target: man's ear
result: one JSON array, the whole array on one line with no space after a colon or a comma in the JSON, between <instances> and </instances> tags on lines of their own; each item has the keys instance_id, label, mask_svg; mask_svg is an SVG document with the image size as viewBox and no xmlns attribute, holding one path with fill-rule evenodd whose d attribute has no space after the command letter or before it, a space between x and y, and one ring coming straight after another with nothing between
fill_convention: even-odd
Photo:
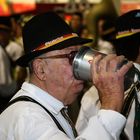
<instances>
[{"instance_id":1,"label":"man's ear","mask_svg":"<svg viewBox=\"0 0 140 140\"><path fill-rule=\"evenodd\" d=\"M46 75L44 69L44 61L41 60L43 59L35 59L33 62L33 69L35 74L38 78L38 79L42 80L42 81L46 79Z\"/></svg>"}]
</instances>

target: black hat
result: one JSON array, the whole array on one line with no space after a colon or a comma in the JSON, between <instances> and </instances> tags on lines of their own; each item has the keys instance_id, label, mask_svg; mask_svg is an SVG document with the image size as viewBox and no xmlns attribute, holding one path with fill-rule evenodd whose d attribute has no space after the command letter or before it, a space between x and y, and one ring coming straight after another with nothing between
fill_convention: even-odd
<instances>
[{"instance_id":1,"label":"black hat","mask_svg":"<svg viewBox=\"0 0 140 140\"><path fill-rule=\"evenodd\" d=\"M23 40L25 55L19 58L16 62L19 65L23 67L26 67L31 60L40 55L49 51L51 51L61 49L74 45L84 44L93 41L90 39L86 39L80 38L75 32L74 34L72 30L69 26L62 18L55 13L53 12L47 12L35 16L28 21L23 28Z\"/></svg>"},{"instance_id":2,"label":"black hat","mask_svg":"<svg viewBox=\"0 0 140 140\"><path fill-rule=\"evenodd\" d=\"M128 39L130 37L136 37L140 35L140 9L136 9L138 10L133 10L128 12L124 14L119 17L118 18L116 22L116 41L120 39Z\"/></svg>"}]
</instances>

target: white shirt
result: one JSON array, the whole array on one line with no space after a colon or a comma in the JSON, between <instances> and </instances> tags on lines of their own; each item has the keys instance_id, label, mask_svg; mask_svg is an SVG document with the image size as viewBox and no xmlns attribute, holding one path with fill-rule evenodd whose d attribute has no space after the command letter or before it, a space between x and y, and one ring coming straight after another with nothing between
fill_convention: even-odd
<instances>
[{"instance_id":1,"label":"white shirt","mask_svg":"<svg viewBox=\"0 0 140 140\"><path fill-rule=\"evenodd\" d=\"M13 61L17 60L19 57L23 55L23 47L17 43L13 41L10 41L8 45L6 46L6 50L10 57Z\"/></svg>"},{"instance_id":2,"label":"white shirt","mask_svg":"<svg viewBox=\"0 0 140 140\"><path fill-rule=\"evenodd\" d=\"M110 54L114 53L113 46L109 41L104 40L100 38L99 37L98 44L99 51L105 54Z\"/></svg>"},{"instance_id":3,"label":"white shirt","mask_svg":"<svg viewBox=\"0 0 140 140\"><path fill-rule=\"evenodd\" d=\"M60 110L64 107L63 103L53 97L44 91L34 85L24 82L21 89L14 97L14 98L22 95L26 95L29 96L37 101L50 111L59 122L62 126L65 131L66 131L67 135L59 130L54 122L47 112L41 107L38 105L34 103L21 101L16 103L12 105L3 112L0 116L0 140L68 140L72 139L71 140L75 139L73 136L72 130L67 122L62 116L60 112ZM116 139L116 138L120 133L125 123L126 119L120 114L114 111L108 110L100 110L97 114L96 116L92 116L89 118L89 122L90 122L85 129L76 139L77 140L111 140Z\"/></svg>"},{"instance_id":4,"label":"white shirt","mask_svg":"<svg viewBox=\"0 0 140 140\"><path fill-rule=\"evenodd\" d=\"M84 94L84 95L81 102L81 107L78 118L76 124L77 131L78 131L80 135L84 130L85 126L89 125L88 124L89 118L92 116L97 114L99 110L101 105L100 103L97 89L93 86ZM129 138L131 140L133 140L133 126L135 110L135 100L133 103L128 117L127 120L125 127L125 132ZM139 65L135 63L134 62L135 67L139 70L140 70L140 65ZM140 101L140 94L138 93L137 92L139 103ZM111 126L112 128L110 129L113 129L113 125Z\"/></svg>"}]
</instances>

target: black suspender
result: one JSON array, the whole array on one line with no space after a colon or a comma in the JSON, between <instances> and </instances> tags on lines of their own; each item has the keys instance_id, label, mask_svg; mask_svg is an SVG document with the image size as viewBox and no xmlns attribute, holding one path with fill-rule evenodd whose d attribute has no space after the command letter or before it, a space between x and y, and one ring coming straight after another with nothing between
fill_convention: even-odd
<instances>
[{"instance_id":1,"label":"black suspender","mask_svg":"<svg viewBox=\"0 0 140 140\"><path fill-rule=\"evenodd\" d=\"M140 88L140 83L138 80L132 87L129 92L124 102L123 108L121 113L127 118L129 114L133 101L136 95L136 91L135 90Z\"/></svg>"},{"instance_id":2,"label":"black suspender","mask_svg":"<svg viewBox=\"0 0 140 140\"><path fill-rule=\"evenodd\" d=\"M11 105L19 101L29 101L37 104L41 106L51 117L52 118L59 129L60 130L66 134L66 133L63 128L62 128L60 124L56 119L50 112L50 111L38 102L32 98L28 96L20 96L14 99L9 102L5 109Z\"/></svg>"},{"instance_id":3,"label":"black suspender","mask_svg":"<svg viewBox=\"0 0 140 140\"><path fill-rule=\"evenodd\" d=\"M138 81L135 83L134 84L131 88L125 100L124 105L122 109L122 112L121 112L126 118L127 120L131 107L133 102L135 98L136 95L137 97L136 93L136 89L139 90L140 88L140 82ZM120 140L129 140L129 139L126 135L124 131L125 130L123 130L120 136Z\"/></svg>"}]
</instances>

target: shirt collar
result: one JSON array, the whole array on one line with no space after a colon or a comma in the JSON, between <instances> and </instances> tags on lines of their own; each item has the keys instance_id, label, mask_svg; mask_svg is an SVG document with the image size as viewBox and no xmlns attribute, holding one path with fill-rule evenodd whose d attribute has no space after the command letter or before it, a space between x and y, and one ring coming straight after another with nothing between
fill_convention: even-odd
<instances>
[{"instance_id":1,"label":"shirt collar","mask_svg":"<svg viewBox=\"0 0 140 140\"><path fill-rule=\"evenodd\" d=\"M55 114L58 114L60 111L64 106L62 102L52 96L47 92L36 86L30 83L24 82L21 88L21 89L25 91L24 94L24 95L31 96L29 97L33 98L40 103L45 107Z\"/></svg>"}]
</instances>

